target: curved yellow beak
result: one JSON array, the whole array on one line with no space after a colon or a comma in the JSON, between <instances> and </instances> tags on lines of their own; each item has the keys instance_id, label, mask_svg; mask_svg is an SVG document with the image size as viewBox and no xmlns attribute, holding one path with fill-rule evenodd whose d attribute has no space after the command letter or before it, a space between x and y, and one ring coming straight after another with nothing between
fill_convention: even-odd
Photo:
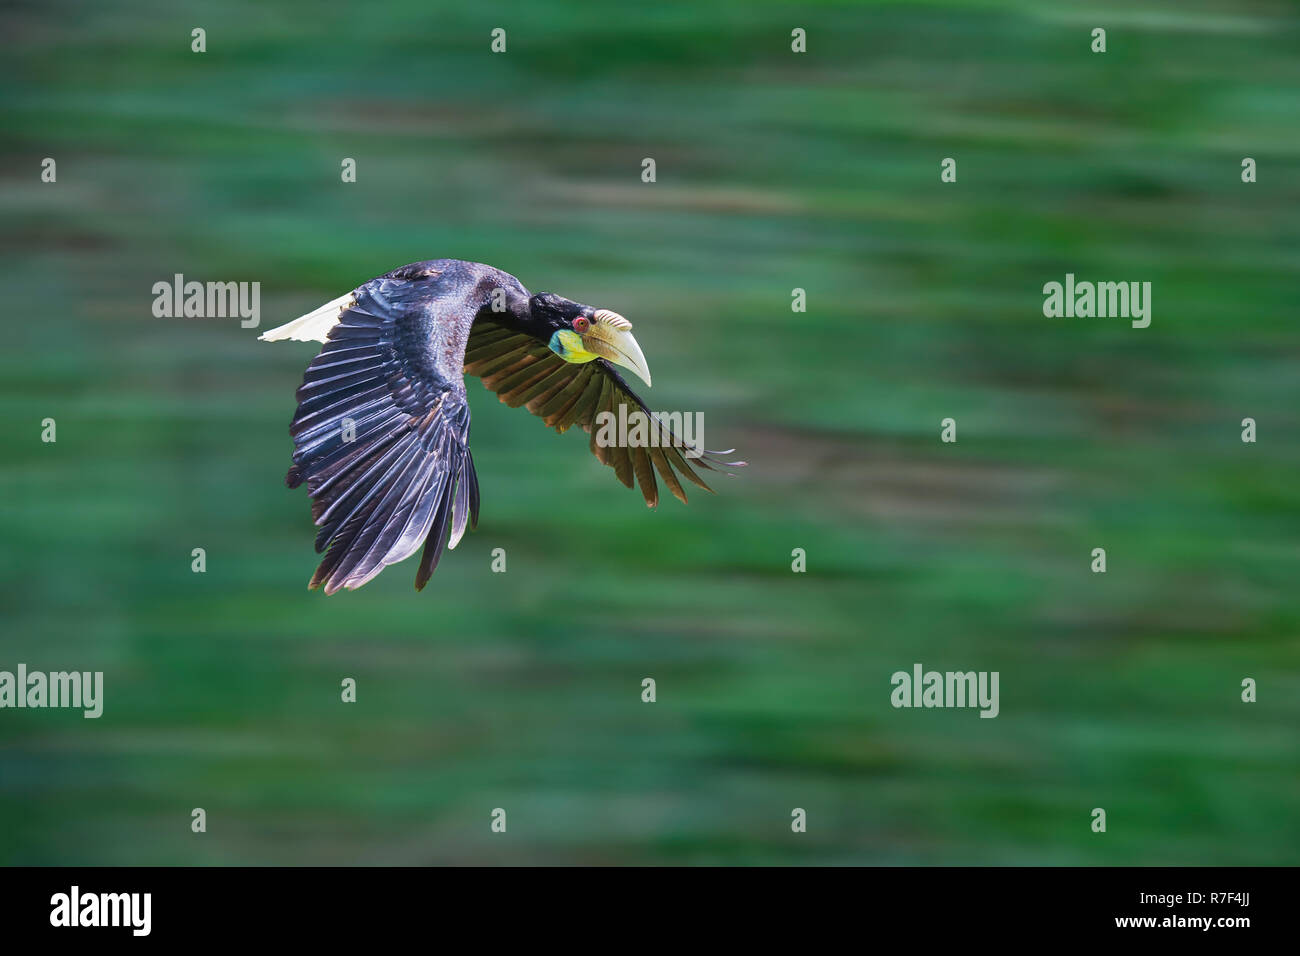
<instances>
[{"instance_id":1,"label":"curved yellow beak","mask_svg":"<svg viewBox=\"0 0 1300 956\"><path fill-rule=\"evenodd\" d=\"M651 385L651 377L644 355L630 331L632 327L631 323L619 314L603 309L596 311L590 322L589 329L581 338L584 350L630 370L643 380L647 386Z\"/></svg>"}]
</instances>

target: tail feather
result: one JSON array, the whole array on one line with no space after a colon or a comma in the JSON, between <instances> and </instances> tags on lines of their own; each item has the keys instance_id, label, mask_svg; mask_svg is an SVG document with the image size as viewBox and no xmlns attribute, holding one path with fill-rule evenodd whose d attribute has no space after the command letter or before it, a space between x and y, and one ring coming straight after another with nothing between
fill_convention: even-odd
<instances>
[{"instance_id":1,"label":"tail feather","mask_svg":"<svg viewBox=\"0 0 1300 956\"><path fill-rule=\"evenodd\" d=\"M258 337L260 341L279 341L284 340L325 342L331 329L338 323L341 313L354 303L354 294L350 292L302 316L276 328L269 330Z\"/></svg>"}]
</instances>

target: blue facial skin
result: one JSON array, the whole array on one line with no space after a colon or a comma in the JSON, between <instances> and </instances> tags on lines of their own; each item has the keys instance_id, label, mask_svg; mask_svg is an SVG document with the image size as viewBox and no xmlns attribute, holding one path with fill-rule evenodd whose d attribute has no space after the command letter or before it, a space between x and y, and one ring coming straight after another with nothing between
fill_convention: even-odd
<instances>
[{"instance_id":1,"label":"blue facial skin","mask_svg":"<svg viewBox=\"0 0 1300 956\"><path fill-rule=\"evenodd\" d=\"M549 348L567 362L578 364L591 361L598 356L583 349L584 344L580 335L574 331L561 329L554 332L548 343Z\"/></svg>"},{"instance_id":2,"label":"blue facial skin","mask_svg":"<svg viewBox=\"0 0 1300 956\"><path fill-rule=\"evenodd\" d=\"M560 332L556 331L549 340L548 347L554 352L562 358L565 358L567 350L561 340Z\"/></svg>"}]
</instances>

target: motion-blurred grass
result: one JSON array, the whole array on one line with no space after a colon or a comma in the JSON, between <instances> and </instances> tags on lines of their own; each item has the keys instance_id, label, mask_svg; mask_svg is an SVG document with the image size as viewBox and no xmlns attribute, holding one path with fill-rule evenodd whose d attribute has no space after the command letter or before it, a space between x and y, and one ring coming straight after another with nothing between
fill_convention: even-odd
<instances>
[{"instance_id":1,"label":"motion-blurred grass","mask_svg":"<svg viewBox=\"0 0 1300 956\"><path fill-rule=\"evenodd\" d=\"M0 861L11 863L792 863L1271 864L1300 862L1297 416L1300 127L1296 8L1284 3L973 4L406 3L19 3L6 9L0 235L7 318L0 364L2 668L104 670L105 715L0 710ZM442 255L494 263L530 286L619 310L633 320L655 375L652 407L703 411L711 447L737 446L752 466L710 495L648 511L569 435L558 437L469 381L483 520L417 595L410 563L389 570L361 591L328 599L303 587L315 564L306 496L283 488L293 394L313 346L259 343L234 320L155 320L150 286L171 278L261 281L263 327L280 323L398 264ZM1001 671L1001 716L891 709L889 675L917 661L936 669ZM1153 322L1043 318L1040 288L1064 277L1153 282ZM1090 549L1107 548L1109 573L1089 574ZM508 835L488 832L492 808L508 809ZM358 703L338 702L342 677L358 678ZM959 443L940 444L939 420L957 419ZM958 159L958 183L939 183L940 159ZM1259 183L1240 183L1242 156L1259 161ZM489 54L489 31L507 29L508 53ZM1108 53L1088 51L1093 26L1108 29ZM58 184L38 182L44 156L57 158ZM790 833L791 808L808 810L808 834ZM1239 702L1242 678L1259 681L1259 703ZM358 183L340 183L342 157L357 158ZM190 833L191 808L208 811L208 834ZM794 26L808 30L808 54L789 52ZM1258 444L1239 441L1243 417L1259 421ZM207 54L189 52L192 27L207 29ZM1092 807L1110 814L1105 836L1089 831ZM191 548L207 549L207 574L190 573ZM658 703L639 702L644 676L658 680ZM792 288L807 289L809 312L790 313ZM508 573L489 573L494 547L508 550ZM42 418L57 419L57 444L39 442ZM808 573L790 573L794 547L807 549ZM657 159L658 183L639 181L645 156Z\"/></svg>"}]
</instances>

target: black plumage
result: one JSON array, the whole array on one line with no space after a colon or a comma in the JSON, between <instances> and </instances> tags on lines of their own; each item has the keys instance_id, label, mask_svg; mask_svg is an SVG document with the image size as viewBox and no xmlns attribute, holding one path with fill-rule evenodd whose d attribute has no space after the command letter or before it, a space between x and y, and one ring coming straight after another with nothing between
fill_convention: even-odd
<instances>
[{"instance_id":1,"label":"black plumage","mask_svg":"<svg viewBox=\"0 0 1300 956\"><path fill-rule=\"evenodd\" d=\"M567 361L548 345L555 333L604 323L603 335L630 340L640 375L649 375L622 317L550 294L532 296L515 277L486 265L455 260L436 260L408 265L361 285L349 295L262 338L323 338L325 345L306 370L290 430L296 449L285 482L292 488L306 482L318 531L315 549L326 554L309 585L329 592L363 585L387 566L405 559L424 544L415 584L422 589L437 565L445 544L454 548L466 530L478 524L479 488L469 447L470 415L463 375L477 375L511 407L523 405L561 433L576 424L592 432L591 450L629 488L638 483L648 505L657 503L656 472L677 498L687 500L677 474L708 490L696 470L725 465L713 454L689 447L656 419L606 358ZM644 412L659 431L659 447L601 447L592 426L599 411L618 412L620 404Z\"/></svg>"}]
</instances>

